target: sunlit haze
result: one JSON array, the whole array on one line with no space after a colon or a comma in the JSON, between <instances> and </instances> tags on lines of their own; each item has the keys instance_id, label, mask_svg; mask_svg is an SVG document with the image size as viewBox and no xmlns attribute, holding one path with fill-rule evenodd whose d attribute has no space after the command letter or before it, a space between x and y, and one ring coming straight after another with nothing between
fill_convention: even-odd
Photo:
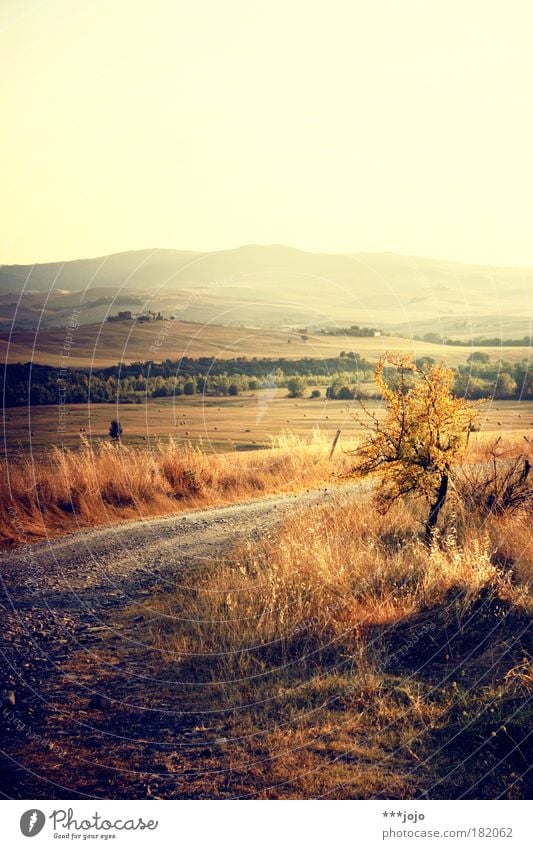
<instances>
[{"instance_id":1,"label":"sunlit haze","mask_svg":"<svg viewBox=\"0 0 533 849\"><path fill-rule=\"evenodd\" d=\"M0 173L3 201L1 263L72 259L140 248L221 249L248 243L284 243L308 250L333 252L388 251L490 264L533 265L533 61L533 5L527 0L334 0L328 2L228 0L72 3L67 0L2 0L0 42L3 86Z\"/></svg>"}]
</instances>

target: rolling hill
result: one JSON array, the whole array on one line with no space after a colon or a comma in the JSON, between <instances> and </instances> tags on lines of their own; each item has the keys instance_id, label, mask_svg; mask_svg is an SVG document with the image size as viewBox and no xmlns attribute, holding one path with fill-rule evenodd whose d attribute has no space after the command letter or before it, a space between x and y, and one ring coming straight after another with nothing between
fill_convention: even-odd
<instances>
[{"instance_id":1,"label":"rolling hill","mask_svg":"<svg viewBox=\"0 0 533 849\"><path fill-rule=\"evenodd\" d=\"M465 362L472 349L467 346L442 345L412 339L386 336L363 338L343 336L330 336L310 332L305 341L299 333L270 329L232 327L206 323L200 324L178 321L152 321L145 324L132 321L106 322L102 324L81 325L73 330L63 329L18 330L0 337L0 357L2 362L13 363L31 362L57 367L67 365L73 368L90 368L97 369L122 362L129 363L133 362L176 360L183 356L193 358L208 357L214 360L242 357L300 359L338 357L341 351L357 351L362 357L375 361L385 351L395 350L419 356L429 355L436 359L442 359L452 366ZM481 348L494 359L502 358L514 362L527 357L528 348L516 346L507 348Z\"/></svg>"},{"instance_id":2,"label":"rolling hill","mask_svg":"<svg viewBox=\"0 0 533 849\"><path fill-rule=\"evenodd\" d=\"M533 269L493 268L390 254L331 254L311 253L280 245L250 245L230 250L204 253L159 249L127 252L99 258L24 266L0 266L0 326L1 330L65 327L73 310L77 310L80 324L96 324L122 309L139 314L151 309L167 317L178 314L181 320L238 326L277 329L357 324L377 327L411 336L437 331L460 339L478 335L521 337L530 332L531 310L529 295L533 288Z\"/></svg>"}]
</instances>

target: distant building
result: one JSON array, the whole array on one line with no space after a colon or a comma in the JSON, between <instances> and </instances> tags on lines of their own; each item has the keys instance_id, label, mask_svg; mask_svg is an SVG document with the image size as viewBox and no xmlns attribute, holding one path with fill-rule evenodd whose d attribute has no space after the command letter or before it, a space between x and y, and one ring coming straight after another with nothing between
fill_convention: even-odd
<instances>
[{"instance_id":1,"label":"distant building","mask_svg":"<svg viewBox=\"0 0 533 849\"><path fill-rule=\"evenodd\" d=\"M132 318L132 313L129 309L124 311L119 311L117 316L118 320L131 320Z\"/></svg>"}]
</instances>

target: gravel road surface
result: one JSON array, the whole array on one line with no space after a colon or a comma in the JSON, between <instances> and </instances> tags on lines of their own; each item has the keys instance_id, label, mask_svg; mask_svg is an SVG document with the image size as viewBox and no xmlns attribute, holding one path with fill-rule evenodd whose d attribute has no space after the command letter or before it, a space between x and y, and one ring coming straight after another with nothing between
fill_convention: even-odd
<instances>
[{"instance_id":1,"label":"gravel road surface","mask_svg":"<svg viewBox=\"0 0 533 849\"><path fill-rule=\"evenodd\" d=\"M31 753L46 745L50 731L50 715L64 699L73 697L73 688L83 689L82 698L89 699L91 691L91 670L76 683L65 672L65 666L74 652L98 652L100 640L113 628L120 610L149 598L157 591L175 588L188 567L198 562L215 561L239 543L275 535L277 524L292 511L308 506L353 499L361 486L339 487L266 498L219 508L197 510L182 514L99 527L0 554L0 685L2 696L0 721L0 794L14 798L68 796L71 787L54 786L35 777L28 783L29 763L37 760ZM131 640L128 662L132 662Z\"/></svg>"}]
</instances>

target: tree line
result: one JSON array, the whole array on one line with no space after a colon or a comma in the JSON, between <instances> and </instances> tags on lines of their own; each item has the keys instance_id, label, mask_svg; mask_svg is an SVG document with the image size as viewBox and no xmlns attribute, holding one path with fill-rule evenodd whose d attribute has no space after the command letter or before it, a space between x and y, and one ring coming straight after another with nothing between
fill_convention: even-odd
<instances>
[{"instance_id":1,"label":"tree line","mask_svg":"<svg viewBox=\"0 0 533 849\"><path fill-rule=\"evenodd\" d=\"M521 338L515 338L503 339L500 337L476 337L469 339L453 339L434 332L429 332L421 336L415 334L414 339L440 345L446 345L464 347L491 347L495 348L510 347L530 347L533 341L531 336L525 336Z\"/></svg>"},{"instance_id":2,"label":"tree line","mask_svg":"<svg viewBox=\"0 0 533 849\"><path fill-rule=\"evenodd\" d=\"M372 377L373 366L361 357L342 361L342 372L339 371L339 358L318 359L306 358L300 360L235 358L231 360L195 359L185 357L177 361L167 360L159 364L151 361L112 366L96 371L85 369L58 369L48 366L28 363L3 365L2 381L5 407L56 404L61 393L62 403L140 403L147 398L201 395L235 396L244 391L272 387L287 387L297 398L302 390L299 383L288 385L292 380L302 381L305 386L322 385L336 380L342 375L343 381L353 383Z\"/></svg>"},{"instance_id":3,"label":"tree line","mask_svg":"<svg viewBox=\"0 0 533 849\"><path fill-rule=\"evenodd\" d=\"M326 359L306 358L296 360L257 358L249 359L242 357L229 360L183 358L177 361L147 362L115 365L93 372L87 369L56 369L52 367L28 363L3 365L2 381L5 407L56 404L60 394L63 403L141 403L148 398L158 398L188 395L238 396L241 392L273 387L286 387L291 397L301 397L312 387L327 385L326 398L342 400L381 398L379 391L373 382L373 366L365 359L350 351L352 355ZM465 363L454 370L453 392L455 396L470 399L487 398L533 400L533 366L527 360L511 363L503 360L493 361L484 352L473 352ZM417 367L428 367L435 363L429 356L416 360ZM394 380L394 372L390 372L389 379ZM312 397L319 397L315 389Z\"/></svg>"}]
</instances>

